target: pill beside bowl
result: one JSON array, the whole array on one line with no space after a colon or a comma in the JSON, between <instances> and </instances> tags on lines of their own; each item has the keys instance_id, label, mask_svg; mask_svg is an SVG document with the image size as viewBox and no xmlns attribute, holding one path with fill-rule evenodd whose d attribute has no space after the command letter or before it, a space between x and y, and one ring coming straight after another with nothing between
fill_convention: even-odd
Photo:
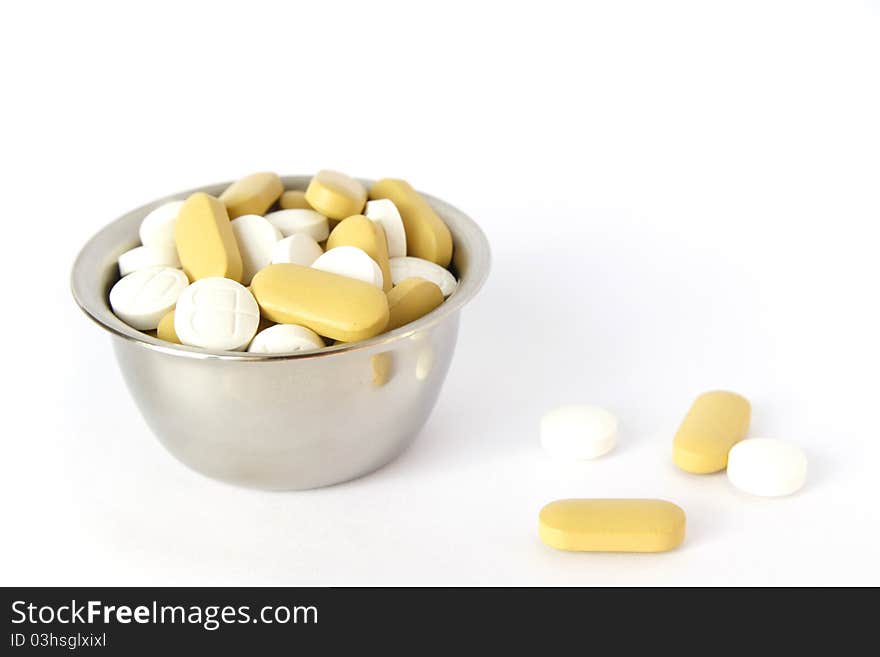
<instances>
[{"instance_id":1,"label":"pill beside bowl","mask_svg":"<svg viewBox=\"0 0 880 657\"><path fill-rule=\"evenodd\" d=\"M793 494L803 486L807 475L807 458L798 446L783 440L747 437L751 420L751 405L746 398L734 392L717 390L701 394L692 404L673 439L672 459L678 468L690 474L709 475L726 469L729 481L740 491L763 497L779 497ZM686 513L674 503L658 499L565 499L548 503L539 512L538 532L543 543L560 550L586 552L664 552L678 547L685 538ZM579 461L596 459L612 451L617 441L617 417L598 406L580 404L558 407L543 415L540 428L541 442L546 451L560 459Z\"/></svg>"},{"instance_id":2,"label":"pill beside bowl","mask_svg":"<svg viewBox=\"0 0 880 657\"><path fill-rule=\"evenodd\" d=\"M159 206L146 215L139 228L140 245L123 253L118 260L120 278L109 291L109 304L117 317L136 330L154 333L160 340L211 351L247 351L264 354L282 354L365 340L413 322L440 306L455 291L458 281L449 269L453 253L453 240L447 225L418 192L402 179L382 179L367 189L362 183L339 172L324 170L313 176L305 190L285 190L279 175L267 172L252 174L230 184L217 198L201 191Z\"/></svg>"}]
</instances>

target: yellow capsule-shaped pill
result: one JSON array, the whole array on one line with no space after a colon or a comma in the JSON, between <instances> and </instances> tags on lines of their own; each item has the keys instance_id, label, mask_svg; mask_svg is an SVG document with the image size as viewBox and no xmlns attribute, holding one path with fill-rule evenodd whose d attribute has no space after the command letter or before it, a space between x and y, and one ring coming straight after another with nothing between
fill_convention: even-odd
<instances>
[{"instance_id":1,"label":"yellow capsule-shaped pill","mask_svg":"<svg viewBox=\"0 0 880 657\"><path fill-rule=\"evenodd\" d=\"M389 312L385 294L375 286L356 279L294 264L272 264L257 273L252 281L251 288L264 317L278 323L297 324L305 326L322 336L345 342L352 342L370 338L384 331L388 321Z\"/></svg>"},{"instance_id":2,"label":"yellow capsule-shaped pill","mask_svg":"<svg viewBox=\"0 0 880 657\"><path fill-rule=\"evenodd\" d=\"M305 191L299 190L289 190L282 193L279 203L281 209L312 209L312 208L305 199Z\"/></svg>"},{"instance_id":3,"label":"yellow capsule-shaped pill","mask_svg":"<svg viewBox=\"0 0 880 657\"><path fill-rule=\"evenodd\" d=\"M191 282L210 277L225 277L240 283L243 269L241 257L226 208L219 200L201 191L192 195L185 201L180 210L174 226L174 240L182 267Z\"/></svg>"},{"instance_id":4,"label":"yellow capsule-shaped pill","mask_svg":"<svg viewBox=\"0 0 880 657\"><path fill-rule=\"evenodd\" d=\"M395 205L400 213L406 235L407 255L428 260L444 267L448 267L452 257L453 245L451 233L444 222L423 197L404 180L387 178L379 181L371 188L369 195L370 199L390 199Z\"/></svg>"},{"instance_id":5,"label":"yellow capsule-shaped pill","mask_svg":"<svg viewBox=\"0 0 880 657\"><path fill-rule=\"evenodd\" d=\"M330 170L321 170L311 180L305 193L305 199L312 208L330 219L340 220L361 213L366 203L366 190L360 182L342 173Z\"/></svg>"},{"instance_id":6,"label":"yellow capsule-shaped pill","mask_svg":"<svg viewBox=\"0 0 880 657\"><path fill-rule=\"evenodd\" d=\"M172 310L161 319L157 327L157 337L162 340L177 344L181 344L174 327L174 311Z\"/></svg>"},{"instance_id":7,"label":"yellow capsule-shaped pill","mask_svg":"<svg viewBox=\"0 0 880 657\"><path fill-rule=\"evenodd\" d=\"M441 304L444 299L442 292L438 286L434 283L418 277L412 277L404 280L387 293L389 308L389 321L386 330L390 331L416 320L430 312Z\"/></svg>"},{"instance_id":8,"label":"yellow capsule-shaped pill","mask_svg":"<svg viewBox=\"0 0 880 657\"><path fill-rule=\"evenodd\" d=\"M570 551L615 552L661 552L674 549L684 541L686 518L683 510L671 502L655 499L566 499L552 502L541 509L539 516L539 536L544 543L556 549Z\"/></svg>"},{"instance_id":9,"label":"yellow capsule-shaped pill","mask_svg":"<svg viewBox=\"0 0 880 657\"><path fill-rule=\"evenodd\" d=\"M713 391L702 394L695 400L681 424L673 440L673 460L678 467L690 473L705 474L721 471L727 467L728 454L733 445L745 438L749 428L751 411L749 401L737 393L725 391Z\"/></svg>"},{"instance_id":10,"label":"yellow capsule-shaped pill","mask_svg":"<svg viewBox=\"0 0 880 657\"><path fill-rule=\"evenodd\" d=\"M392 289L392 279L389 262L386 236L382 226L362 215L354 215L343 220L333 228L326 242L326 249L329 250L341 246L353 246L359 248L365 252L378 264L383 276L383 290L387 292Z\"/></svg>"},{"instance_id":11,"label":"yellow capsule-shaped pill","mask_svg":"<svg viewBox=\"0 0 880 657\"><path fill-rule=\"evenodd\" d=\"M283 193L283 185L278 175L271 172L261 172L246 176L233 183L218 197L226 206L230 219L234 219L242 215L251 214L263 215Z\"/></svg>"}]
</instances>

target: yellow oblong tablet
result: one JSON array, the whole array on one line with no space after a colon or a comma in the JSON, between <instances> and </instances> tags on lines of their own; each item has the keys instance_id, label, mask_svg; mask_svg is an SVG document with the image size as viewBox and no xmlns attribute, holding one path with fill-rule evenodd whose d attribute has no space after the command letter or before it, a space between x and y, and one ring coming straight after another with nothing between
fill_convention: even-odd
<instances>
[{"instance_id":1,"label":"yellow oblong tablet","mask_svg":"<svg viewBox=\"0 0 880 657\"><path fill-rule=\"evenodd\" d=\"M751 411L749 401L737 393L725 391L713 391L702 394L695 400L681 424L673 440L673 460L678 467L690 473L705 474L721 471L727 467L728 454L733 445L745 438L749 428Z\"/></svg>"},{"instance_id":2,"label":"yellow oblong tablet","mask_svg":"<svg viewBox=\"0 0 880 657\"><path fill-rule=\"evenodd\" d=\"M360 182L340 172L329 170L321 170L311 180L305 193L305 199L312 208L330 219L340 220L361 213L365 205L367 195L366 190Z\"/></svg>"},{"instance_id":3,"label":"yellow oblong tablet","mask_svg":"<svg viewBox=\"0 0 880 657\"><path fill-rule=\"evenodd\" d=\"M383 290L387 292L392 289L392 277L390 269L386 236L383 228L377 223L362 215L354 215L343 220L332 230L326 242L326 249L329 250L341 246L353 246L359 248L365 252L378 264L383 276Z\"/></svg>"},{"instance_id":4,"label":"yellow oblong tablet","mask_svg":"<svg viewBox=\"0 0 880 657\"><path fill-rule=\"evenodd\" d=\"M387 198L392 201L400 213L406 235L407 255L428 260L447 268L452 258L453 245L451 233L446 225L424 198L404 180L387 178L376 182L370 190L369 196L371 200Z\"/></svg>"},{"instance_id":5,"label":"yellow oblong tablet","mask_svg":"<svg viewBox=\"0 0 880 657\"><path fill-rule=\"evenodd\" d=\"M370 338L384 331L389 315L388 306L385 294L375 286L359 280L294 264L272 264L257 273L251 284L251 290L259 305L263 316L277 323L298 324L308 327L320 335L344 342L353 342Z\"/></svg>"},{"instance_id":6,"label":"yellow oblong tablet","mask_svg":"<svg viewBox=\"0 0 880 657\"><path fill-rule=\"evenodd\" d=\"M174 226L174 239L181 265L191 282L210 277L225 277L240 283L243 269L241 257L226 208L219 200L199 191L187 198L180 210Z\"/></svg>"},{"instance_id":7,"label":"yellow oblong tablet","mask_svg":"<svg viewBox=\"0 0 880 657\"><path fill-rule=\"evenodd\" d=\"M443 303L444 298L441 289L434 283L415 276L404 280L387 293L389 308L389 320L386 331L393 330L416 320L430 312Z\"/></svg>"},{"instance_id":8,"label":"yellow oblong tablet","mask_svg":"<svg viewBox=\"0 0 880 657\"><path fill-rule=\"evenodd\" d=\"M177 344L181 344L174 327L174 311L172 310L161 319L157 327L157 337L162 340Z\"/></svg>"},{"instance_id":9,"label":"yellow oblong tablet","mask_svg":"<svg viewBox=\"0 0 880 657\"><path fill-rule=\"evenodd\" d=\"M271 172L261 172L246 176L233 183L220 195L219 200L224 203L231 220L243 215L250 214L263 215L283 193L283 185L278 175Z\"/></svg>"},{"instance_id":10,"label":"yellow oblong tablet","mask_svg":"<svg viewBox=\"0 0 880 657\"><path fill-rule=\"evenodd\" d=\"M282 193L279 202L280 209L312 209L312 208L305 199L305 192L301 190L289 190Z\"/></svg>"},{"instance_id":11,"label":"yellow oblong tablet","mask_svg":"<svg viewBox=\"0 0 880 657\"><path fill-rule=\"evenodd\" d=\"M685 535L686 517L683 510L671 502L655 499L566 499L552 502L541 509L539 516L539 536L544 543L556 549L570 551L613 552L661 552L674 549L682 543Z\"/></svg>"}]
</instances>

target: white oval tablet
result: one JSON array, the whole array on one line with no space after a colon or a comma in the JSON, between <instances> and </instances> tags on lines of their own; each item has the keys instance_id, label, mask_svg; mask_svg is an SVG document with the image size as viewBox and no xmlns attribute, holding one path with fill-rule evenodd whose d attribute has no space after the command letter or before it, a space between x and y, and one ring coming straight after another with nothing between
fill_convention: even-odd
<instances>
[{"instance_id":1,"label":"white oval tablet","mask_svg":"<svg viewBox=\"0 0 880 657\"><path fill-rule=\"evenodd\" d=\"M378 199L367 202L364 212L365 216L383 227L386 237L389 258L402 257L406 256L406 235L402 219L396 206L390 199Z\"/></svg>"},{"instance_id":2,"label":"white oval tablet","mask_svg":"<svg viewBox=\"0 0 880 657\"><path fill-rule=\"evenodd\" d=\"M379 288L383 289L383 277L380 267L364 250L351 246L340 246L327 251L314 261L312 267L321 270L361 280L374 285Z\"/></svg>"},{"instance_id":3,"label":"white oval tablet","mask_svg":"<svg viewBox=\"0 0 880 657\"><path fill-rule=\"evenodd\" d=\"M174 329L182 344L216 350L243 350L250 342L256 333L260 318L258 305L252 294L242 285L230 279L218 277L208 277L197 281L183 291L177 301L174 318Z\"/></svg>"},{"instance_id":4,"label":"white oval tablet","mask_svg":"<svg viewBox=\"0 0 880 657\"><path fill-rule=\"evenodd\" d=\"M802 450L795 445L781 440L762 438L751 438L736 443L728 454L727 474L730 481L737 488L751 494L761 496L782 496L792 494L801 488L805 482L807 471L807 459Z\"/></svg>"},{"instance_id":5,"label":"white oval tablet","mask_svg":"<svg viewBox=\"0 0 880 657\"><path fill-rule=\"evenodd\" d=\"M255 353L287 353L321 348L325 346L323 340L313 331L304 326L289 324L277 324L261 331L253 339L247 351Z\"/></svg>"},{"instance_id":6,"label":"white oval tablet","mask_svg":"<svg viewBox=\"0 0 880 657\"><path fill-rule=\"evenodd\" d=\"M174 225L184 200L167 202L157 207L144 217L141 223L139 230L140 239L143 245L163 247L174 246L174 238L173 233Z\"/></svg>"},{"instance_id":7,"label":"white oval tablet","mask_svg":"<svg viewBox=\"0 0 880 657\"><path fill-rule=\"evenodd\" d=\"M306 209L284 209L267 214L265 218L280 230L282 236L287 237L293 234L302 233L309 235L317 242L321 242L327 239L329 235L329 226L327 218L314 210Z\"/></svg>"},{"instance_id":8,"label":"white oval tablet","mask_svg":"<svg viewBox=\"0 0 880 657\"><path fill-rule=\"evenodd\" d=\"M124 277L133 272L142 269L154 267L165 267L180 268L180 263L175 245L168 245L140 246L123 253L118 260L120 275Z\"/></svg>"},{"instance_id":9,"label":"white oval tablet","mask_svg":"<svg viewBox=\"0 0 880 657\"><path fill-rule=\"evenodd\" d=\"M414 257L391 258L389 262L393 285L397 285L404 280L411 277L417 277L425 279L439 286L444 297L448 297L456 288L457 282L454 276L446 269L430 261Z\"/></svg>"},{"instance_id":10,"label":"white oval tablet","mask_svg":"<svg viewBox=\"0 0 880 657\"><path fill-rule=\"evenodd\" d=\"M274 247L282 237L279 229L262 216L251 214L240 216L230 222L242 258L242 277L241 282L245 285L249 285L253 277L257 272L270 264Z\"/></svg>"},{"instance_id":11,"label":"white oval tablet","mask_svg":"<svg viewBox=\"0 0 880 657\"><path fill-rule=\"evenodd\" d=\"M109 299L112 310L121 320L133 328L143 331L156 329L162 317L173 309L180 295L186 288L189 282L183 271L168 267L155 267L136 271L120 279L110 291Z\"/></svg>"},{"instance_id":12,"label":"white oval tablet","mask_svg":"<svg viewBox=\"0 0 880 657\"><path fill-rule=\"evenodd\" d=\"M291 263L306 266L311 266L317 258L323 254L323 249L312 237L303 233L296 233L280 240L274 246L271 260L271 264Z\"/></svg>"},{"instance_id":13,"label":"white oval tablet","mask_svg":"<svg viewBox=\"0 0 880 657\"><path fill-rule=\"evenodd\" d=\"M555 457L573 460L585 460L594 459L607 453L615 447L617 440L618 421L614 415L602 408L588 405L570 405L557 408L545 414L541 419L540 438L543 447Z\"/></svg>"}]
</instances>

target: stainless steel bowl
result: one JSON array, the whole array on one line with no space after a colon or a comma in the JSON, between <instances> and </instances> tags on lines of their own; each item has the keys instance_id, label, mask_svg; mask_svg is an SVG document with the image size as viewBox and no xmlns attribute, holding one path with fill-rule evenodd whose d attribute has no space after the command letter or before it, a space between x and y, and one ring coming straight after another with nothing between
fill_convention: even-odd
<instances>
[{"instance_id":1,"label":"stainless steel bowl","mask_svg":"<svg viewBox=\"0 0 880 657\"><path fill-rule=\"evenodd\" d=\"M117 257L138 244L138 227L143 217L157 205L200 191L218 195L230 183L222 183L175 194L133 210L105 227L86 244L73 264L72 292L81 309L111 336L116 357L128 387L150 429L178 460L209 477L245 486L266 489L306 489L335 484L367 474L394 459L410 444L426 421L436 401L454 353L461 308L476 294L488 276L491 255L485 235L469 217L441 200L424 195L450 228L454 242L454 267L460 282L456 290L441 306L418 321L369 340L316 351L277 356L234 352L206 353L202 350L169 344L132 329L115 317L108 304L108 291L118 278ZM309 176L283 177L285 189L305 189Z\"/></svg>"}]
</instances>

